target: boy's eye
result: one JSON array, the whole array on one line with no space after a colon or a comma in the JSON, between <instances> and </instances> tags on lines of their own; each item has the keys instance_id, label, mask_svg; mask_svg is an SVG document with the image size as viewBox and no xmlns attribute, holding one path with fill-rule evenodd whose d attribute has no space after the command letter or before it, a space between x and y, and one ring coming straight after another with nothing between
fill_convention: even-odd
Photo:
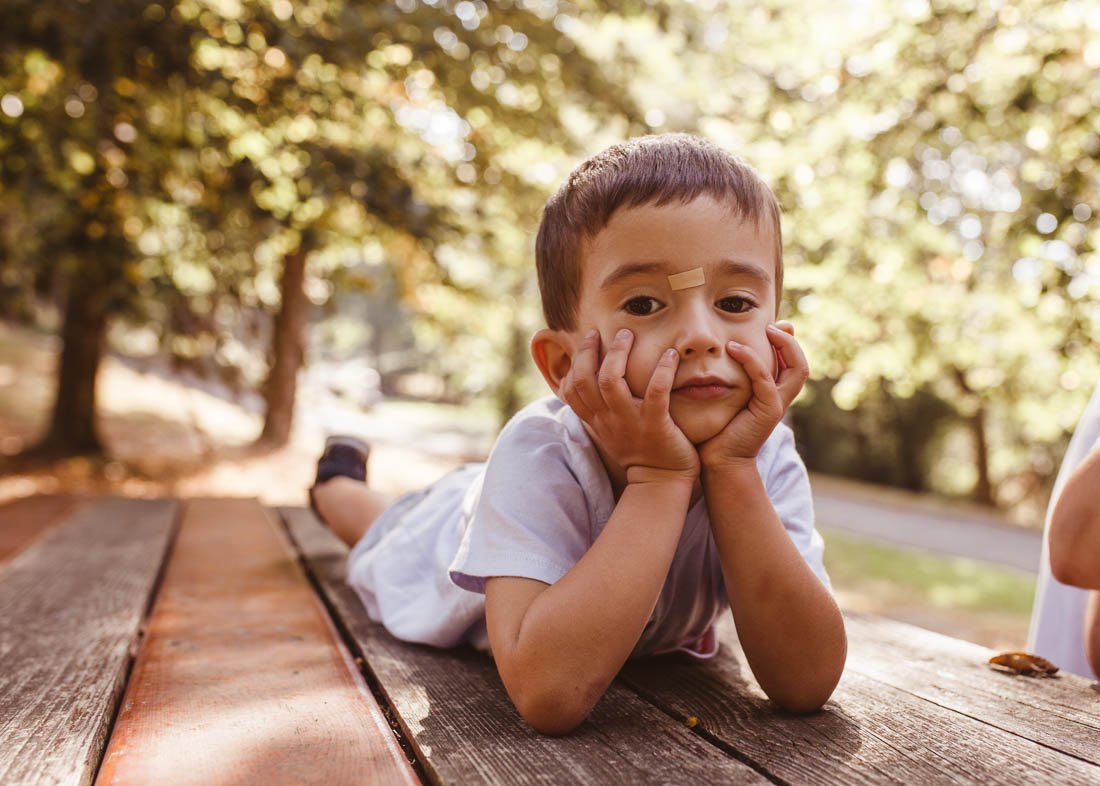
<instances>
[{"instance_id":1,"label":"boy's eye","mask_svg":"<svg viewBox=\"0 0 1100 786\"><path fill-rule=\"evenodd\" d=\"M731 296L720 299L717 303L718 308L729 313L743 313L748 311L756 306L755 302L748 298L740 296Z\"/></svg>"},{"instance_id":2,"label":"boy's eye","mask_svg":"<svg viewBox=\"0 0 1100 786\"><path fill-rule=\"evenodd\" d=\"M662 308L662 304L653 297L641 296L629 299L623 306L623 310L632 315L639 316L644 316L653 314Z\"/></svg>"}]
</instances>

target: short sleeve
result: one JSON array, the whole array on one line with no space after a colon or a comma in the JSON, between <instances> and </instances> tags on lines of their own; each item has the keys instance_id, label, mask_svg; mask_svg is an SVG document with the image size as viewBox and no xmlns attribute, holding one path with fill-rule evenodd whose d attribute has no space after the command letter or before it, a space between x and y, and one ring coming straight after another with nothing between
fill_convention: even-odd
<instances>
[{"instance_id":1,"label":"short sleeve","mask_svg":"<svg viewBox=\"0 0 1100 786\"><path fill-rule=\"evenodd\" d=\"M590 490L610 485L590 442L577 440L559 418L536 413L511 421L502 432L488 462L481 490L471 505L466 531L450 570L451 580L463 589L483 593L487 577L508 576L528 578L551 584L559 580L577 563L592 543L597 507L590 499Z\"/></svg>"},{"instance_id":2,"label":"short sleeve","mask_svg":"<svg viewBox=\"0 0 1100 786\"><path fill-rule=\"evenodd\" d=\"M812 496L807 470L795 447L793 432L785 424L779 424L767 444L768 452L764 474L767 493L785 529L805 561L826 587L832 588L823 563L824 541L815 527Z\"/></svg>"}]
</instances>

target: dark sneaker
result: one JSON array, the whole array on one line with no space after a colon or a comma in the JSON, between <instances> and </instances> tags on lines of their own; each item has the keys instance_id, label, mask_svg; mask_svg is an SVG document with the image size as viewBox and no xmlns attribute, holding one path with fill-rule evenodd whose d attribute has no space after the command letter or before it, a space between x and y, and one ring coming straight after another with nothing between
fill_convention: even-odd
<instances>
[{"instance_id":1,"label":"dark sneaker","mask_svg":"<svg viewBox=\"0 0 1100 786\"><path fill-rule=\"evenodd\" d=\"M369 444L361 439L346 435L332 435L327 438L322 455L318 461L314 484L309 491L310 505L314 512L320 518L313 496L313 492L316 486L338 476L348 477L366 483L366 471L370 450Z\"/></svg>"},{"instance_id":2,"label":"dark sneaker","mask_svg":"<svg viewBox=\"0 0 1100 786\"><path fill-rule=\"evenodd\" d=\"M366 482L366 466L370 451L370 445L361 439L345 435L332 435L327 438L323 454L318 461L314 486L338 476L345 476L362 482Z\"/></svg>"}]
</instances>

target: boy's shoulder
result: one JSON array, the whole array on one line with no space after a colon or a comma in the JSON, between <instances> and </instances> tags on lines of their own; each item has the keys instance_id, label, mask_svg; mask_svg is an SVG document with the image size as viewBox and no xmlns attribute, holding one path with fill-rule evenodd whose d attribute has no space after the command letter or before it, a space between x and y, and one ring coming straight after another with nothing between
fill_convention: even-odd
<instances>
[{"instance_id":1,"label":"boy's shoulder","mask_svg":"<svg viewBox=\"0 0 1100 786\"><path fill-rule=\"evenodd\" d=\"M557 443L584 446L589 445L591 441L580 419L569 406L556 397L551 395L537 400L525 406L510 419L501 431L496 445L516 443L527 445L534 443Z\"/></svg>"},{"instance_id":2,"label":"boy's shoulder","mask_svg":"<svg viewBox=\"0 0 1100 786\"><path fill-rule=\"evenodd\" d=\"M569 406L552 395L531 403L515 414L503 428L491 452L486 470L487 483L494 487L502 483L519 488L529 488L535 478L545 485L561 488L573 487L581 490L595 516L607 520L614 503L609 477L596 448L579 417Z\"/></svg>"}]
</instances>

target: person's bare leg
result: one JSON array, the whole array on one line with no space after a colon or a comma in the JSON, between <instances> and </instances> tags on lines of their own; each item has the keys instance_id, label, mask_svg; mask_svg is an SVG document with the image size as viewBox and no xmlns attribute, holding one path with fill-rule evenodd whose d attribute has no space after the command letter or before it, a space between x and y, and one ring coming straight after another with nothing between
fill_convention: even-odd
<instances>
[{"instance_id":1,"label":"person's bare leg","mask_svg":"<svg viewBox=\"0 0 1100 786\"><path fill-rule=\"evenodd\" d=\"M312 492L314 503L325 524L350 547L362 537L377 518L392 502L392 498L371 489L366 483L347 477L337 476L315 486Z\"/></svg>"}]
</instances>

